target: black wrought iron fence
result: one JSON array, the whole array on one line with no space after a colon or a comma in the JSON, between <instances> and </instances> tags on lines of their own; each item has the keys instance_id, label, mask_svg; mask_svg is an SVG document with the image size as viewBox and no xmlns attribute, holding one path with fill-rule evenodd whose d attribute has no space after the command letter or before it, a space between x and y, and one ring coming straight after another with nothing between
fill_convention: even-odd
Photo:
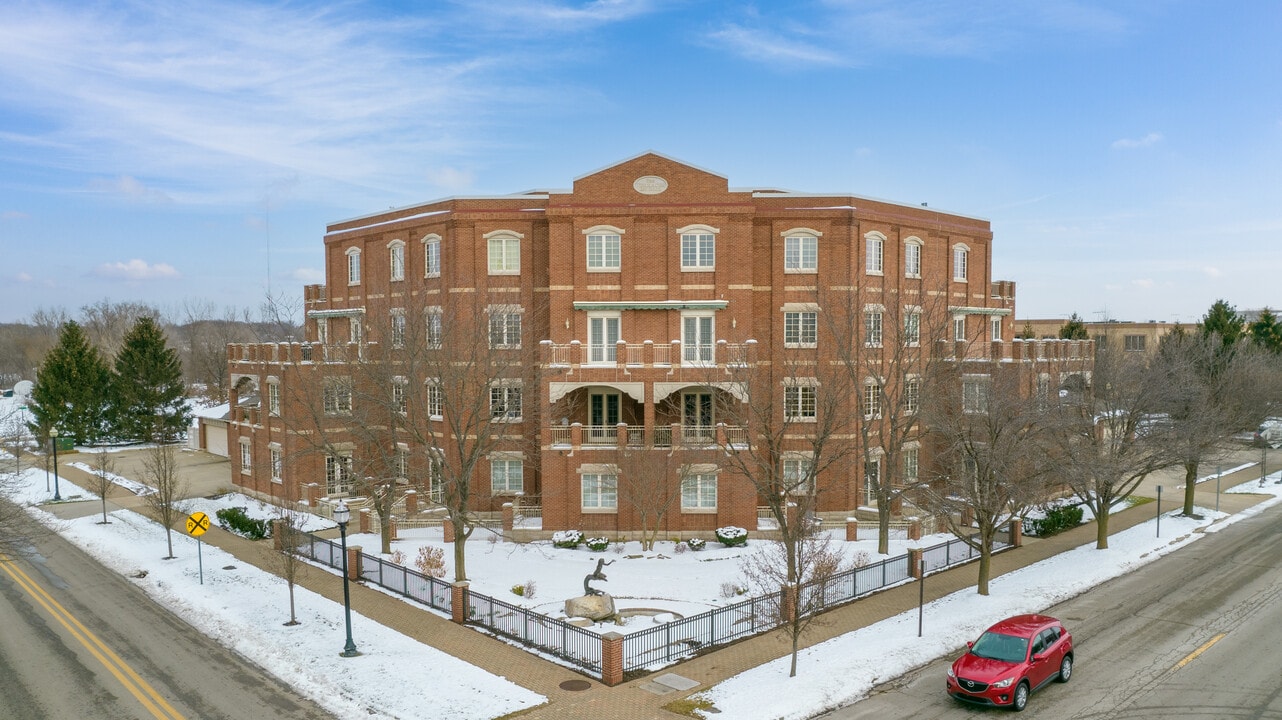
<instances>
[{"instance_id":1,"label":"black wrought iron fence","mask_svg":"<svg viewBox=\"0 0 1282 720\"><path fill-rule=\"evenodd\" d=\"M697 615L679 619L626 635L623 640L623 669L625 673L643 670L651 666L662 667L693 656L702 650L721 645L774 628L778 625L779 596L775 594L751 598L735 604L713 609Z\"/></svg>"},{"instance_id":2,"label":"black wrought iron fence","mask_svg":"<svg viewBox=\"0 0 1282 720\"><path fill-rule=\"evenodd\" d=\"M389 590L414 599L429 606L447 613L452 611L451 583L361 552L361 578ZM299 546L299 550L310 559L341 571L342 567L342 551L340 543L308 534L306 542Z\"/></svg>"},{"instance_id":3,"label":"black wrought iron fence","mask_svg":"<svg viewBox=\"0 0 1282 720\"><path fill-rule=\"evenodd\" d=\"M600 672L602 668L602 645L601 636L560 619L551 617L480 594L468 592L467 623L478 625L530 647L546 652L585 669Z\"/></svg>"}]
</instances>

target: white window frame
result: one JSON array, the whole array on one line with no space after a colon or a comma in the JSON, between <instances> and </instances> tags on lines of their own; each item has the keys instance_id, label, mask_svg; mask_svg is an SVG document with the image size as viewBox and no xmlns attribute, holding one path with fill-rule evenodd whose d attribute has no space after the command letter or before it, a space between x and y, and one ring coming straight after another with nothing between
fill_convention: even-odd
<instances>
[{"instance_id":1,"label":"white window frame","mask_svg":"<svg viewBox=\"0 0 1282 720\"><path fill-rule=\"evenodd\" d=\"M428 307L425 316L425 346L429 349L441 349L443 341L443 310L439 307Z\"/></svg>"},{"instance_id":2,"label":"white window frame","mask_svg":"<svg viewBox=\"0 0 1282 720\"><path fill-rule=\"evenodd\" d=\"M443 419L444 406L444 391L439 379L432 378L426 381L426 397L428 414L430 419L435 420L439 420Z\"/></svg>"},{"instance_id":3,"label":"white window frame","mask_svg":"<svg viewBox=\"0 0 1282 720\"><path fill-rule=\"evenodd\" d=\"M879 276L884 275L884 261L886 236L880 232L875 231L865 234L865 251L866 255L865 274Z\"/></svg>"},{"instance_id":4,"label":"white window frame","mask_svg":"<svg viewBox=\"0 0 1282 720\"><path fill-rule=\"evenodd\" d=\"M690 225L677 230L680 240L679 252L680 256L680 267L683 272L707 272L715 270L716 258L716 237L720 229L705 225Z\"/></svg>"},{"instance_id":5,"label":"white window frame","mask_svg":"<svg viewBox=\"0 0 1282 720\"><path fill-rule=\"evenodd\" d=\"M1123 335L1123 352L1146 352L1146 336L1141 334L1137 335Z\"/></svg>"},{"instance_id":6,"label":"white window frame","mask_svg":"<svg viewBox=\"0 0 1282 720\"><path fill-rule=\"evenodd\" d=\"M818 381L814 378L791 378L785 382L784 393L785 419L792 422L815 422L817 418L817 403Z\"/></svg>"},{"instance_id":7,"label":"white window frame","mask_svg":"<svg viewBox=\"0 0 1282 720\"><path fill-rule=\"evenodd\" d=\"M408 445L399 442L394 452L393 462L396 473L396 478L399 484L407 484L410 472L410 453Z\"/></svg>"},{"instance_id":8,"label":"white window frame","mask_svg":"<svg viewBox=\"0 0 1282 720\"><path fill-rule=\"evenodd\" d=\"M967 341L965 315L956 315L953 319L953 339L957 342L962 342Z\"/></svg>"},{"instance_id":9,"label":"white window frame","mask_svg":"<svg viewBox=\"0 0 1282 720\"><path fill-rule=\"evenodd\" d=\"M818 310L813 308L794 308L785 306L784 313L784 348L814 348L817 344L817 320Z\"/></svg>"},{"instance_id":10,"label":"white window frame","mask_svg":"<svg viewBox=\"0 0 1282 720\"><path fill-rule=\"evenodd\" d=\"M920 451L919 446L911 444L905 446L902 452L902 460L901 465L903 481L905 485L914 484L919 480L920 468Z\"/></svg>"},{"instance_id":11,"label":"white window frame","mask_svg":"<svg viewBox=\"0 0 1282 720\"><path fill-rule=\"evenodd\" d=\"M991 389L991 378L987 375L962 375L962 409L964 414L983 414L988 412L990 398L989 394Z\"/></svg>"},{"instance_id":12,"label":"white window frame","mask_svg":"<svg viewBox=\"0 0 1282 720\"><path fill-rule=\"evenodd\" d=\"M329 343L329 325L328 318L320 317L316 319L316 332L317 342L323 345Z\"/></svg>"},{"instance_id":13,"label":"white window frame","mask_svg":"<svg viewBox=\"0 0 1282 720\"><path fill-rule=\"evenodd\" d=\"M402 415L406 415L408 410L408 404L407 381L404 377L399 376L393 378L391 382L391 400L394 408Z\"/></svg>"},{"instance_id":14,"label":"white window frame","mask_svg":"<svg viewBox=\"0 0 1282 720\"><path fill-rule=\"evenodd\" d=\"M862 388L863 414L865 419L877 418L881 416L882 410L882 396L883 390L880 383L874 378L866 378Z\"/></svg>"},{"instance_id":15,"label":"white window frame","mask_svg":"<svg viewBox=\"0 0 1282 720\"><path fill-rule=\"evenodd\" d=\"M920 411L922 382L919 376L913 375L907 375L903 381L903 398L904 412L907 414L915 414Z\"/></svg>"},{"instance_id":16,"label":"white window frame","mask_svg":"<svg viewBox=\"0 0 1282 720\"><path fill-rule=\"evenodd\" d=\"M424 278L440 277L441 272L441 237L435 233L425 236L422 240L424 247Z\"/></svg>"},{"instance_id":17,"label":"white window frame","mask_svg":"<svg viewBox=\"0 0 1282 720\"><path fill-rule=\"evenodd\" d=\"M912 306L905 308L904 319L903 337L905 345L911 347L915 347L920 344L921 330L921 313L920 308Z\"/></svg>"},{"instance_id":18,"label":"white window frame","mask_svg":"<svg viewBox=\"0 0 1282 720\"><path fill-rule=\"evenodd\" d=\"M786 452L781 459L781 481L786 493L794 495L811 494L815 485L813 454L806 452Z\"/></svg>"},{"instance_id":19,"label":"white window frame","mask_svg":"<svg viewBox=\"0 0 1282 720\"><path fill-rule=\"evenodd\" d=\"M621 338L621 313L608 312L589 312L587 317L588 333L588 364L613 364L617 362L618 342Z\"/></svg>"},{"instance_id":20,"label":"white window frame","mask_svg":"<svg viewBox=\"0 0 1282 720\"><path fill-rule=\"evenodd\" d=\"M523 418L523 406L522 385L520 380L499 380L490 385L490 417L492 422L520 422Z\"/></svg>"},{"instance_id":21,"label":"white window frame","mask_svg":"<svg viewBox=\"0 0 1282 720\"><path fill-rule=\"evenodd\" d=\"M399 349L404 347L406 340L406 315L404 309L397 309L390 310L390 341L393 348Z\"/></svg>"},{"instance_id":22,"label":"white window frame","mask_svg":"<svg viewBox=\"0 0 1282 720\"><path fill-rule=\"evenodd\" d=\"M406 257L404 241L397 239L388 243L389 257L389 281L404 281L405 275Z\"/></svg>"},{"instance_id":23,"label":"white window frame","mask_svg":"<svg viewBox=\"0 0 1282 720\"><path fill-rule=\"evenodd\" d=\"M352 411L352 403L353 385L350 377L346 376L326 377L323 382L323 404L325 414L333 416L342 415L350 415Z\"/></svg>"},{"instance_id":24,"label":"white window frame","mask_svg":"<svg viewBox=\"0 0 1282 720\"><path fill-rule=\"evenodd\" d=\"M613 226L603 225L598 225L583 231L586 238L586 266L587 272L619 272L621 268L621 240L624 230Z\"/></svg>"},{"instance_id":25,"label":"white window frame","mask_svg":"<svg viewBox=\"0 0 1282 720\"><path fill-rule=\"evenodd\" d=\"M519 275L521 268L521 241L525 235L509 230L497 230L483 235L487 242L487 266L489 275Z\"/></svg>"},{"instance_id":26,"label":"white window frame","mask_svg":"<svg viewBox=\"0 0 1282 720\"><path fill-rule=\"evenodd\" d=\"M240 474L252 475L252 447L250 439L246 438L242 438L239 443L240 451Z\"/></svg>"},{"instance_id":27,"label":"white window frame","mask_svg":"<svg viewBox=\"0 0 1282 720\"><path fill-rule=\"evenodd\" d=\"M266 384L267 388L267 396L268 414L271 416L280 417L281 403L280 386L279 381L270 378Z\"/></svg>"},{"instance_id":28,"label":"white window frame","mask_svg":"<svg viewBox=\"0 0 1282 720\"><path fill-rule=\"evenodd\" d=\"M681 512L686 513L715 513L717 509L718 493L718 476L714 467L706 470L691 470L684 474L681 483Z\"/></svg>"},{"instance_id":29,"label":"white window frame","mask_svg":"<svg viewBox=\"0 0 1282 720\"><path fill-rule=\"evenodd\" d=\"M904 270L906 278L921 278L921 264L923 247L924 243L918 237L912 236L905 239L904 248Z\"/></svg>"},{"instance_id":30,"label":"white window frame","mask_svg":"<svg viewBox=\"0 0 1282 720\"><path fill-rule=\"evenodd\" d=\"M1002 341L1002 337L1001 316L992 316L990 319L990 336L992 341L998 342Z\"/></svg>"},{"instance_id":31,"label":"white window frame","mask_svg":"<svg viewBox=\"0 0 1282 720\"><path fill-rule=\"evenodd\" d=\"M618 477L617 470L609 471L605 469L600 469L590 472L581 469L580 474L581 483L580 502L580 508L582 513L618 513Z\"/></svg>"},{"instance_id":32,"label":"white window frame","mask_svg":"<svg viewBox=\"0 0 1282 720\"><path fill-rule=\"evenodd\" d=\"M362 319L358 316L349 317L349 342L359 344L363 342L363 330Z\"/></svg>"},{"instance_id":33,"label":"white window frame","mask_svg":"<svg viewBox=\"0 0 1282 720\"><path fill-rule=\"evenodd\" d=\"M876 448L874 452L864 458L863 469L863 480L865 503L872 506L879 497L877 489L883 481L881 448Z\"/></svg>"},{"instance_id":34,"label":"white window frame","mask_svg":"<svg viewBox=\"0 0 1282 720\"><path fill-rule=\"evenodd\" d=\"M864 315L864 347L881 347L884 340L884 307L877 305L865 306Z\"/></svg>"},{"instance_id":35,"label":"white window frame","mask_svg":"<svg viewBox=\"0 0 1282 720\"><path fill-rule=\"evenodd\" d=\"M283 450L279 443L271 443L269 446L269 470L271 482L279 484L283 482Z\"/></svg>"},{"instance_id":36,"label":"white window frame","mask_svg":"<svg viewBox=\"0 0 1282 720\"><path fill-rule=\"evenodd\" d=\"M818 254L818 242L823 233L807 228L796 228L784 232L784 273L789 274L817 274Z\"/></svg>"},{"instance_id":37,"label":"white window frame","mask_svg":"<svg viewBox=\"0 0 1282 720\"><path fill-rule=\"evenodd\" d=\"M952 249L952 262L953 268L952 275L952 279L957 282L968 282L969 247L964 244L955 244Z\"/></svg>"},{"instance_id":38,"label":"white window frame","mask_svg":"<svg viewBox=\"0 0 1282 720\"><path fill-rule=\"evenodd\" d=\"M519 349L521 345L521 338L523 327L522 315L524 310L518 306L492 306L487 309L489 333L489 341L491 349Z\"/></svg>"},{"instance_id":39,"label":"white window frame","mask_svg":"<svg viewBox=\"0 0 1282 720\"><path fill-rule=\"evenodd\" d=\"M682 312L681 319L682 365L710 365L715 363L716 334L715 312ZM689 342L693 336L695 342Z\"/></svg>"},{"instance_id":40,"label":"white window frame","mask_svg":"<svg viewBox=\"0 0 1282 720\"><path fill-rule=\"evenodd\" d=\"M345 252L347 259L347 285L352 286L361 284L361 249L356 247L350 247Z\"/></svg>"},{"instance_id":41,"label":"white window frame","mask_svg":"<svg viewBox=\"0 0 1282 720\"><path fill-rule=\"evenodd\" d=\"M492 496L507 495L515 495L524 491L523 456L518 453L495 453L490 456L490 488Z\"/></svg>"},{"instance_id":42,"label":"white window frame","mask_svg":"<svg viewBox=\"0 0 1282 720\"><path fill-rule=\"evenodd\" d=\"M325 459L326 465L326 491L328 495L344 494L350 491L354 475L354 468L353 459L350 451L339 451L332 454L327 454Z\"/></svg>"}]
</instances>

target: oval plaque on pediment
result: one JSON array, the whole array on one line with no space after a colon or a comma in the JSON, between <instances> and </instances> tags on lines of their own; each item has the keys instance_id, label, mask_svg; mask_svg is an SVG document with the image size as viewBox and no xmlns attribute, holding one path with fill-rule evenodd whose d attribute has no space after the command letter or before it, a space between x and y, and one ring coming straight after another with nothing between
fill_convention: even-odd
<instances>
[{"instance_id":1,"label":"oval plaque on pediment","mask_svg":"<svg viewBox=\"0 0 1282 720\"><path fill-rule=\"evenodd\" d=\"M651 195L656 195L665 191L668 187L668 183L664 178L656 176L642 176L635 180L633 186L636 191L642 194Z\"/></svg>"}]
</instances>

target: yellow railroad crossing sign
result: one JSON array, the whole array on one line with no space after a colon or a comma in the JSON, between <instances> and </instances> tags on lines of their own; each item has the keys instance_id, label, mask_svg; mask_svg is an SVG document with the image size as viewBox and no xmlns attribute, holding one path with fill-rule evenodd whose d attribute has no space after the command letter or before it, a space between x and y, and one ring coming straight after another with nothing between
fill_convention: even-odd
<instances>
[{"instance_id":1,"label":"yellow railroad crossing sign","mask_svg":"<svg viewBox=\"0 0 1282 720\"><path fill-rule=\"evenodd\" d=\"M186 529L189 534L194 537L198 537L206 532L210 527L210 520L207 514L203 512L197 512L188 516L186 523Z\"/></svg>"}]
</instances>

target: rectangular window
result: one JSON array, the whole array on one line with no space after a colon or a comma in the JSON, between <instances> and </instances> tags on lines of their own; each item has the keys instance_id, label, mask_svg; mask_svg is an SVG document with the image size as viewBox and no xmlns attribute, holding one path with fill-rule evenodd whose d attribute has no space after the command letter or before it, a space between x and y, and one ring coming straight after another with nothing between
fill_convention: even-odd
<instances>
[{"instance_id":1,"label":"rectangular window","mask_svg":"<svg viewBox=\"0 0 1282 720\"><path fill-rule=\"evenodd\" d=\"M442 346L443 323L442 313L438 310L429 310L425 319L426 328L425 335L426 346L431 349L438 349Z\"/></svg>"},{"instance_id":2,"label":"rectangular window","mask_svg":"<svg viewBox=\"0 0 1282 720\"><path fill-rule=\"evenodd\" d=\"M620 317L616 315L597 315L593 314L588 317L588 329L589 363L613 363L617 361L617 345L620 338Z\"/></svg>"},{"instance_id":3,"label":"rectangular window","mask_svg":"<svg viewBox=\"0 0 1282 720\"><path fill-rule=\"evenodd\" d=\"M696 444L711 442L715 437L713 422L714 411L712 394L707 392L688 392L682 394L682 413L683 441Z\"/></svg>"},{"instance_id":4,"label":"rectangular window","mask_svg":"<svg viewBox=\"0 0 1282 720\"><path fill-rule=\"evenodd\" d=\"M394 459L396 475L397 479L403 482L407 480L409 476L410 454L407 448L397 448Z\"/></svg>"},{"instance_id":5,"label":"rectangular window","mask_svg":"<svg viewBox=\"0 0 1282 720\"><path fill-rule=\"evenodd\" d=\"M963 412L970 414L982 414L988 412L989 390L989 382L987 376L981 377L971 377L963 378Z\"/></svg>"},{"instance_id":6,"label":"rectangular window","mask_svg":"<svg viewBox=\"0 0 1282 720\"><path fill-rule=\"evenodd\" d=\"M283 477L283 455L282 450L278 447L272 447L269 449L270 459L270 464L271 478L273 482L281 482Z\"/></svg>"},{"instance_id":7,"label":"rectangular window","mask_svg":"<svg viewBox=\"0 0 1282 720\"><path fill-rule=\"evenodd\" d=\"M329 341L329 329L328 318L316 318L316 324L317 342L321 344L327 344Z\"/></svg>"},{"instance_id":8,"label":"rectangular window","mask_svg":"<svg viewBox=\"0 0 1282 720\"><path fill-rule=\"evenodd\" d=\"M363 339L363 327L360 318L356 317L349 318L349 336L350 342L360 344Z\"/></svg>"},{"instance_id":9,"label":"rectangular window","mask_svg":"<svg viewBox=\"0 0 1282 720\"><path fill-rule=\"evenodd\" d=\"M490 403L491 419L495 420L518 421L522 419L522 388L517 385L499 385L490 387Z\"/></svg>"},{"instance_id":10,"label":"rectangular window","mask_svg":"<svg viewBox=\"0 0 1282 720\"><path fill-rule=\"evenodd\" d=\"M430 458L428 468L429 499L433 503L438 505L443 503L445 485L442 464L439 459L440 451L434 449L429 451Z\"/></svg>"},{"instance_id":11,"label":"rectangular window","mask_svg":"<svg viewBox=\"0 0 1282 720\"><path fill-rule=\"evenodd\" d=\"M587 236L587 266L589 270L607 270L616 271L620 269L621 259L620 236L616 234L598 234Z\"/></svg>"},{"instance_id":12,"label":"rectangular window","mask_svg":"<svg viewBox=\"0 0 1282 720\"><path fill-rule=\"evenodd\" d=\"M902 472L905 485L917 483L919 476L919 449L914 447L904 449L903 454Z\"/></svg>"},{"instance_id":13,"label":"rectangular window","mask_svg":"<svg viewBox=\"0 0 1282 720\"><path fill-rule=\"evenodd\" d=\"M921 251L922 247L919 243L911 242L905 245L905 276L911 278L921 278Z\"/></svg>"},{"instance_id":14,"label":"rectangular window","mask_svg":"<svg viewBox=\"0 0 1282 720\"><path fill-rule=\"evenodd\" d=\"M864 319L865 345L871 347L878 347L882 345L883 337L883 312L876 310L871 310L864 313Z\"/></svg>"},{"instance_id":15,"label":"rectangular window","mask_svg":"<svg viewBox=\"0 0 1282 720\"><path fill-rule=\"evenodd\" d=\"M350 489L353 472L353 465L351 456L347 454L326 456L326 486L327 494L333 495L347 493Z\"/></svg>"},{"instance_id":16,"label":"rectangular window","mask_svg":"<svg viewBox=\"0 0 1282 720\"><path fill-rule=\"evenodd\" d=\"M268 410L270 415L275 416L280 416L280 387L278 383L274 382L267 383L268 399Z\"/></svg>"},{"instance_id":17,"label":"rectangular window","mask_svg":"<svg viewBox=\"0 0 1282 720\"><path fill-rule=\"evenodd\" d=\"M391 395L392 405L399 413L403 415L407 413L407 399L406 384L404 378L397 378L392 381L391 388Z\"/></svg>"},{"instance_id":18,"label":"rectangular window","mask_svg":"<svg viewBox=\"0 0 1282 720\"><path fill-rule=\"evenodd\" d=\"M921 313L914 311L908 311L904 317L904 341L906 345L915 346L919 344L920 340L921 318Z\"/></svg>"},{"instance_id":19,"label":"rectangular window","mask_svg":"<svg viewBox=\"0 0 1282 720\"><path fill-rule=\"evenodd\" d=\"M785 492L792 494L804 494L810 491L812 484L813 463L809 457L793 457L782 459L782 480Z\"/></svg>"},{"instance_id":20,"label":"rectangular window","mask_svg":"<svg viewBox=\"0 0 1282 720\"><path fill-rule=\"evenodd\" d=\"M817 313L812 311L803 312L785 312L784 341L786 347L815 347L817 340Z\"/></svg>"},{"instance_id":21,"label":"rectangular window","mask_svg":"<svg viewBox=\"0 0 1282 720\"><path fill-rule=\"evenodd\" d=\"M1146 337L1143 335L1124 335L1124 351L1131 352L1144 352L1146 348Z\"/></svg>"},{"instance_id":22,"label":"rectangular window","mask_svg":"<svg viewBox=\"0 0 1282 720\"><path fill-rule=\"evenodd\" d=\"M519 348L521 344L521 335L522 325L521 312L511 311L491 311L489 320L490 332L490 347L495 348Z\"/></svg>"},{"instance_id":23,"label":"rectangular window","mask_svg":"<svg viewBox=\"0 0 1282 720\"><path fill-rule=\"evenodd\" d=\"M953 319L954 333L954 341L962 342L966 340L966 331L965 316L958 316Z\"/></svg>"},{"instance_id":24,"label":"rectangular window","mask_svg":"<svg viewBox=\"0 0 1282 720\"><path fill-rule=\"evenodd\" d=\"M244 474L251 474L252 468L252 460L251 445L247 440L240 443L240 471Z\"/></svg>"},{"instance_id":25,"label":"rectangular window","mask_svg":"<svg viewBox=\"0 0 1282 720\"><path fill-rule=\"evenodd\" d=\"M683 270L709 270L714 267L715 259L715 235L708 233L693 233L681 235L681 264Z\"/></svg>"},{"instance_id":26,"label":"rectangular window","mask_svg":"<svg viewBox=\"0 0 1282 720\"><path fill-rule=\"evenodd\" d=\"M714 345L714 328L712 315L682 315L683 329L683 361L689 363L711 363L714 359L713 349Z\"/></svg>"},{"instance_id":27,"label":"rectangular window","mask_svg":"<svg viewBox=\"0 0 1282 720\"><path fill-rule=\"evenodd\" d=\"M329 415L341 415L350 414L352 407L352 384L350 378L326 378L324 382L324 412Z\"/></svg>"},{"instance_id":28,"label":"rectangular window","mask_svg":"<svg viewBox=\"0 0 1282 720\"><path fill-rule=\"evenodd\" d=\"M389 250L390 281L400 281L404 280L405 260L405 249L404 244L398 242L398 244L392 244Z\"/></svg>"},{"instance_id":29,"label":"rectangular window","mask_svg":"<svg viewBox=\"0 0 1282 720\"><path fill-rule=\"evenodd\" d=\"M520 239L514 236L505 235L488 238L488 261L489 275L507 275L520 274Z\"/></svg>"},{"instance_id":30,"label":"rectangular window","mask_svg":"<svg viewBox=\"0 0 1282 720\"><path fill-rule=\"evenodd\" d=\"M394 348L403 348L405 344L406 330L406 317L403 311L393 311L391 315L391 343Z\"/></svg>"},{"instance_id":31,"label":"rectangular window","mask_svg":"<svg viewBox=\"0 0 1282 720\"><path fill-rule=\"evenodd\" d=\"M953 280L964 282L967 280L968 268L968 249L962 246L956 246L953 251Z\"/></svg>"},{"instance_id":32,"label":"rectangular window","mask_svg":"<svg viewBox=\"0 0 1282 720\"><path fill-rule=\"evenodd\" d=\"M433 380L429 380L426 385L428 413L431 418L438 419L443 418L443 408L444 404L443 389L439 381Z\"/></svg>"},{"instance_id":33,"label":"rectangular window","mask_svg":"<svg viewBox=\"0 0 1282 720\"><path fill-rule=\"evenodd\" d=\"M355 249L347 251L348 267L348 285L355 285L359 284L361 280L361 274L360 251Z\"/></svg>"},{"instance_id":34,"label":"rectangular window","mask_svg":"<svg viewBox=\"0 0 1282 720\"><path fill-rule=\"evenodd\" d=\"M799 384L784 387L785 411L786 417L790 420L813 421L816 417L816 387L812 384Z\"/></svg>"},{"instance_id":35,"label":"rectangular window","mask_svg":"<svg viewBox=\"0 0 1282 720\"><path fill-rule=\"evenodd\" d=\"M440 241L433 240L424 243L425 253L424 266L425 277L439 277L441 272Z\"/></svg>"},{"instance_id":36,"label":"rectangular window","mask_svg":"<svg viewBox=\"0 0 1282 720\"><path fill-rule=\"evenodd\" d=\"M878 417L881 413L882 388L875 382L865 382L863 390L863 403L864 417L869 418Z\"/></svg>"},{"instance_id":37,"label":"rectangular window","mask_svg":"<svg viewBox=\"0 0 1282 720\"><path fill-rule=\"evenodd\" d=\"M866 458L864 464L864 482L866 503L870 505L875 504L880 494L881 480L881 457L874 457L872 458Z\"/></svg>"},{"instance_id":38,"label":"rectangular window","mask_svg":"<svg viewBox=\"0 0 1282 720\"><path fill-rule=\"evenodd\" d=\"M717 474L692 474L682 479L681 492L681 506L683 511L711 511L717 509Z\"/></svg>"},{"instance_id":39,"label":"rectangular window","mask_svg":"<svg viewBox=\"0 0 1282 720\"><path fill-rule=\"evenodd\" d=\"M880 238L870 237L866 239L866 273L872 275L883 275L884 247L884 243Z\"/></svg>"},{"instance_id":40,"label":"rectangular window","mask_svg":"<svg viewBox=\"0 0 1282 720\"><path fill-rule=\"evenodd\" d=\"M992 317L990 320L990 329L992 341L999 342L1002 340L1001 321L1000 317Z\"/></svg>"},{"instance_id":41,"label":"rectangular window","mask_svg":"<svg viewBox=\"0 0 1282 720\"><path fill-rule=\"evenodd\" d=\"M908 378L904 380L903 391L904 411L909 414L913 414L919 411L920 407L920 400L921 380L914 378Z\"/></svg>"},{"instance_id":42,"label":"rectangular window","mask_svg":"<svg viewBox=\"0 0 1282 720\"><path fill-rule=\"evenodd\" d=\"M521 458L491 458L490 462L491 470L490 482L491 486L491 493L495 495L504 494L515 494L524 490L523 477L523 466Z\"/></svg>"},{"instance_id":43,"label":"rectangular window","mask_svg":"<svg viewBox=\"0 0 1282 720\"><path fill-rule=\"evenodd\" d=\"M785 272L800 273L815 272L817 268L817 238L812 236L785 237Z\"/></svg>"},{"instance_id":44,"label":"rectangular window","mask_svg":"<svg viewBox=\"0 0 1282 720\"><path fill-rule=\"evenodd\" d=\"M617 511L617 474L582 474L581 510Z\"/></svg>"}]
</instances>

